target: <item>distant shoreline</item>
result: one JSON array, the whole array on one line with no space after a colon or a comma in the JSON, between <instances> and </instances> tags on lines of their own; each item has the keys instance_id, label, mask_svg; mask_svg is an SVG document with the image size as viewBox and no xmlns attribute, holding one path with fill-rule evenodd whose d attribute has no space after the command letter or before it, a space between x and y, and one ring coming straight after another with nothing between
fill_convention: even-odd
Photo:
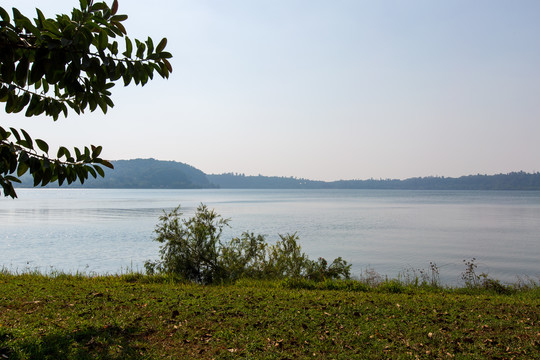
<instances>
[{"instance_id":1,"label":"distant shoreline","mask_svg":"<svg viewBox=\"0 0 540 360\"><path fill-rule=\"evenodd\" d=\"M518 190L531 191L540 190L540 173L513 172L505 174L485 175L480 174L463 176L457 178L432 176L411 178L402 180L396 179L380 179L321 181L290 177L264 176L248 176L236 173L212 174L206 174L200 170L183 163L172 161L162 161L153 159L113 160L114 170L105 169L105 178L89 179L83 184L78 183L67 186L68 188L137 189L210 189L214 188L229 189L354 189L377 190ZM21 188L33 187L33 182L31 176L25 175L16 187ZM51 187L58 187L55 183Z\"/></svg>"}]
</instances>

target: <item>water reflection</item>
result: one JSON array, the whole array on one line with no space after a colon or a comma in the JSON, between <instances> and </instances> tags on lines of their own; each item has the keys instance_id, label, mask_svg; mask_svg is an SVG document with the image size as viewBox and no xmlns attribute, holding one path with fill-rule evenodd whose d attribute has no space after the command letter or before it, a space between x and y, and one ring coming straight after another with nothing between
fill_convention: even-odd
<instances>
[{"instance_id":1,"label":"water reflection","mask_svg":"<svg viewBox=\"0 0 540 360\"><path fill-rule=\"evenodd\" d=\"M312 259L321 256L332 259L341 256L353 264L353 273L360 273L369 267L393 277L408 268L419 269L428 268L430 260L436 262L445 281L454 283L464 269L462 259L479 258L479 268L504 281L512 281L517 274L540 276L537 260L540 254L540 192L373 191L343 190L139 190L18 189L19 200L0 200L0 246L3 250L0 256L0 263L8 268L21 269L29 266L47 270L51 265L60 270L114 273L127 268L142 268L144 261L158 257L158 244L152 242L153 230L164 208L167 212L182 203L182 211L189 217L200 203L204 203L232 221L224 236L228 238L249 230L267 235L270 241L275 241L280 233L298 233L303 248Z\"/></svg>"}]
</instances>

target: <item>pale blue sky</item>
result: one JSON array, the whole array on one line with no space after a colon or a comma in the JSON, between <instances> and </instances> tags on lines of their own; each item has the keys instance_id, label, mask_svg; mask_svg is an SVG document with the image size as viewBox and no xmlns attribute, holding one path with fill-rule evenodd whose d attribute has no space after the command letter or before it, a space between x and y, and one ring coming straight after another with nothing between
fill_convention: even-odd
<instances>
[{"instance_id":1,"label":"pale blue sky","mask_svg":"<svg viewBox=\"0 0 540 360\"><path fill-rule=\"evenodd\" d=\"M214 1L196 0L152 1L120 0L120 12L130 15L126 27L131 37L159 39L166 36L174 70L169 80L155 80L145 87L112 88L115 107L105 116L98 112L81 116L74 114L55 123L47 118L29 119L2 114L2 124L27 128L32 136L45 139L52 145L104 145L104 157L110 159L153 158L185 162L209 173L234 172L328 180L378 178L403 178L434 175L447 176L518 171L540 171L540 1L457 0L393 1L248 0ZM33 7L40 7L47 16L69 11L79 2L64 0L18 0L11 2L27 15L34 15Z\"/></svg>"}]
</instances>

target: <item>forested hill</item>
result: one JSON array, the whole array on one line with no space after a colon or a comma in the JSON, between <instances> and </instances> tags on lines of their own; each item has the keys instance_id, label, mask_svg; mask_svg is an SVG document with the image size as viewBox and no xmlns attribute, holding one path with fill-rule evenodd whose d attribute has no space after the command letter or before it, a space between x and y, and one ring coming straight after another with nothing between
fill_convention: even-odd
<instances>
[{"instance_id":1,"label":"forested hill","mask_svg":"<svg viewBox=\"0 0 540 360\"><path fill-rule=\"evenodd\" d=\"M172 161L161 161L153 159L136 159L132 160L120 160L112 162L115 168L114 170L108 170L104 178L93 179L89 182L89 186L93 187L114 188L175 188L179 189L200 188L211 188L216 186L211 184L204 172L189 165L183 163Z\"/></svg>"},{"instance_id":2,"label":"forested hill","mask_svg":"<svg viewBox=\"0 0 540 360\"><path fill-rule=\"evenodd\" d=\"M286 177L246 176L241 174L207 175L209 180L221 188L250 189L396 189L419 190L540 190L540 173L513 172L508 174L488 175L470 175L457 178L439 177L422 177L403 180L388 179L350 180L343 180L330 182L316 181Z\"/></svg>"},{"instance_id":3,"label":"forested hill","mask_svg":"<svg viewBox=\"0 0 540 360\"><path fill-rule=\"evenodd\" d=\"M208 175L198 169L183 163L172 161L161 161L153 159L113 160L114 170L105 169L105 178L88 179L84 185L72 184L67 187L104 188L191 189L210 188L237 189L396 189L419 190L540 190L540 173L513 172L508 174L488 175L470 175L457 178L439 177L421 177L402 180L388 179L346 180L328 182L288 177L251 176L229 173L217 175ZM32 187L32 179L28 174L23 177L23 183L17 187ZM49 186L59 186L55 183Z\"/></svg>"},{"instance_id":4,"label":"forested hill","mask_svg":"<svg viewBox=\"0 0 540 360\"><path fill-rule=\"evenodd\" d=\"M131 160L120 160L112 162L115 168L114 170L107 169L105 178L91 179L85 187L108 188L169 188L183 189L204 188L211 188L216 186L211 184L204 172L189 165L183 163L172 161L161 161L153 159L135 159Z\"/></svg>"},{"instance_id":5,"label":"forested hill","mask_svg":"<svg viewBox=\"0 0 540 360\"><path fill-rule=\"evenodd\" d=\"M66 186L71 188L75 187L94 188L136 188L157 189L161 188L166 189L187 189L212 188L217 187L211 183L204 172L189 165L183 163L172 161L161 161L153 159L133 159L131 160L124 160L110 161L114 166L114 170L105 168L105 177L95 179L90 177L83 185L76 183ZM23 183L18 187L32 187L32 177L24 176ZM56 183L50 186L57 187Z\"/></svg>"}]
</instances>

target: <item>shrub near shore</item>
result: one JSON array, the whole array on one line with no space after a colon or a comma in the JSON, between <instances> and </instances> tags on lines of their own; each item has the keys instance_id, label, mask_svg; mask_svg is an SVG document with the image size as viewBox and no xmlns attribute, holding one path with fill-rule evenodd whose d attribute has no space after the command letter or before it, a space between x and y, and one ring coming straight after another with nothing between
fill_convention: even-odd
<instances>
[{"instance_id":1,"label":"shrub near shore","mask_svg":"<svg viewBox=\"0 0 540 360\"><path fill-rule=\"evenodd\" d=\"M540 293L537 288L522 289L508 295L499 295L485 290L468 293L469 289L451 289L407 286L406 291L395 293L392 286L359 286L346 290L289 289L286 281L240 280L236 284L213 286L179 282L174 276L133 274L92 277L60 274L52 275L2 273L0 277L0 358L17 359L215 359L240 358L263 359L336 359L437 359L535 359L540 349ZM336 288L355 281L334 280L316 283Z\"/></svg>"},{"instance_id":2,"label":"shrub near shore","mask_svg":"<svg viewBox=\"0 0 540 360\"><path fill-rule=\"evenodd\" d=\"M163 244L160 248L160 261L146 261L145 267L148 274L174 274L186 280L202 284L211 284L235 281L242 278L265 279L295 279L302 278L319 281L327 279L349 279L351 266L339 256L329 265L325 258L320 258L316 261L310 260L302 251L296 234L279 235L280 239L274 244L267 243L264 236L246 232L228 241L222 241L221 237L224 227L228 226L230 219L225 219L202 203L191 218L184 219L179 207L168 213L164 212L155 230L156 236L155 241Z\"/></svg>"}]
</instances>

